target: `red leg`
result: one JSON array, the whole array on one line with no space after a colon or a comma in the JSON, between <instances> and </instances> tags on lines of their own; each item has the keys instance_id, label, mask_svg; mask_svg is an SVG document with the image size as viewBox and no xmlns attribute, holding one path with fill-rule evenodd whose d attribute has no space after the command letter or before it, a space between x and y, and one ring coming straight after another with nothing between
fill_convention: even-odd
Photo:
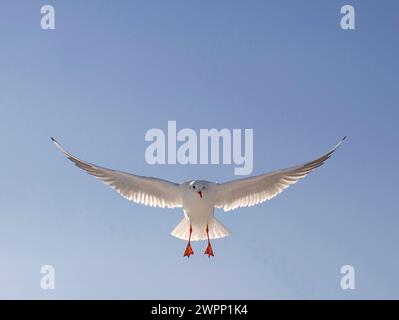
<instances>
[{"instance_id":1,"label":"red leg","mask_svg":"<svg viewBox=\"0 0 399 320\"><path fill-rule=\"evenodd\" d=\"M214 255L212 247L210 243L209 234L209 229L207 224L206 231L207 235L208 243L207 247L204 253L205 254L207 254L209 258Z\"/></svg>"},{"instance_id":2,"label":"red leg","mask_svg":"<svg viewBox=\"0 0 399 320\"><path fill-rule=\"evenodd\" d=\"M184 256L190 257L190 255L194 254L194 252L191 246L191 241L192 227L190 222L189 231L189 238L187 246L184 253Z\"/></svg>"}]
</instances>

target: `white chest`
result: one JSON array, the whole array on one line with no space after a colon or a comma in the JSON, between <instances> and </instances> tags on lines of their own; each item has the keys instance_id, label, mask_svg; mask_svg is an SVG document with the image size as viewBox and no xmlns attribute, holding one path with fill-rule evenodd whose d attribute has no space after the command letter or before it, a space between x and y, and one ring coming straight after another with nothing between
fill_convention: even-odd
<instances>
[{"instance_id":1,"label":"white chest","mask_svg":"<svg viewBox=\"0 0 399 320\"><path fill-rule=\"evenodd\" d=\"M200 222L203 221L208 221L212 216L213 218L214 207L213 202L209 201L208 202L206 198L194 197L187 197L183 202L184 210L185 214L192 220Z\"/></svg>"}]
</instances>

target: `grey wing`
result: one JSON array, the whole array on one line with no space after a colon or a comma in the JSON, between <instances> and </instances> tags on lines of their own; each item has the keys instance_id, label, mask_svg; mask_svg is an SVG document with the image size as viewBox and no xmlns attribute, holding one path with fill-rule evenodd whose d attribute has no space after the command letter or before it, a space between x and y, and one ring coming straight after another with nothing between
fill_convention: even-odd
<instances>
[{"instance_id":1,"label":"grey wing","mask_svg":"<svg viewBox=\"0 0 399 320\"><path fill-rule=\"evenodd\" d=\"M242 207L252 206L264 202L273 198L291 185L294 184L307 175L316 168L322 165L333 153L346 138L345 136L334 148L315 160L296 166L253 177L239 179L216 185L216 203L214 207L221 208L225 211L233 210Z\"/></svg>"},{"instance_id":2,"label":"grey wing","mask_svg":"<svg viewBox=\"0 0 399 320\"><path fill-rule=\"evenodd\" d=\"M115 190L127 199L140 204L165 208L182 207L182 199L181 190L178 184L168 181L156 178L139 176L98 166L81 160L75 157L68 152L53 138L51 138L54 143L68 159L75 163L76 166L84 170Z\"/></svg>"}]
</instances>

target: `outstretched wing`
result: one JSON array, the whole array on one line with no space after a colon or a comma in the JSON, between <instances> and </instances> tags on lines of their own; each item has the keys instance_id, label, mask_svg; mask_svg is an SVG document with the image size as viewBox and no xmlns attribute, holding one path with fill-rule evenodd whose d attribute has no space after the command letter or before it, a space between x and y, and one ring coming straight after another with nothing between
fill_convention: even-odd
<instances>
[{"instance_id":1,"label":"outstretched wing","mask_svg":"<svg viewBox=\"0 0 399 320\"><path fill-rule=\"evenodd\" d=\"M273 198L291 185L303 178L316 168L322 165L332 154L345 139L345 136L334 148L317 159L307 163L289 168L280 170L257 176L247 178L239 179L216 185L216 207L221 208L225 211L229 211L241 207L253 206Z\"/></svg>"},{"instance_id":2,"label":"outstretched wing","mask_svg":"<svg viewBox=\"0 0 399 320\"><path fill-rule=\"evenodd\" d=\"M182 207L182 202L181 191L178 184L164 180L150 177L139 176L102 167L83 161L75 157L68 152L53 138L50 138L60 150L66 155L68 159L75 163L76 166L84 170L88 173L94 176L129 200L133 201L140 204L158 207L166 208Z\"/></svg>"}]
</instances>

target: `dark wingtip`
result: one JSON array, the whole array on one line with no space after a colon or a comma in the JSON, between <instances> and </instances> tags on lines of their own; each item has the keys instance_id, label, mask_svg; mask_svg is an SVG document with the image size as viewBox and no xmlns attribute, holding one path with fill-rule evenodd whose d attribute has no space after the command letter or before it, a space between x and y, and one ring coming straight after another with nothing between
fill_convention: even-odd
<instances>
[{"instance_id":1,"label":"dark wingtip","mask_svg":"<svg viewBox=\"0 0 399 320\"><path fill-rule=\"evenodd\" d=\"M49 138L54 142L56 142L55 138L51 137Z\"/></svg>"},{"instance_id":2,"label":"dark wingtip","mask_svg":"<svg viewBox=\"0 0 399 320\"><path fill-rule=\"evenodd\" d=\"M347 137L348 136L344 136L342 139L343 142Z\"/></svg>"}]
</instances>

